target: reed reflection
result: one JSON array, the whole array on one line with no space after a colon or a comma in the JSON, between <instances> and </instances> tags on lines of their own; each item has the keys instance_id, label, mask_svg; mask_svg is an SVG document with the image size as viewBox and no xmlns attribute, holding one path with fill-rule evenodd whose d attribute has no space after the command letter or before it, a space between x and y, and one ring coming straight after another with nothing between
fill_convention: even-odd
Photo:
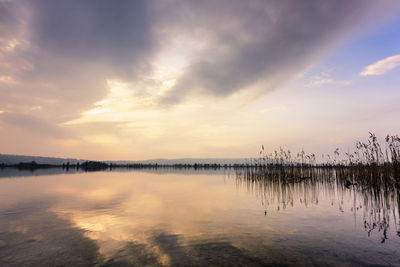
<instances>
[{"instance_id":1,"label":"reed reflection","mask_svg":"<svg viewBox=\"0 0 400 267\"><path fill-rule=\"evenodd\" d=\"M46 258L45 265L152 266L231 266L322 265L328 261L335 265L355 265L397 263L400 256L398 250L400 239L396 237L398 210L398 188L389 183L385 186L383 181L358 181L354 171L347 168L253 168L235 169L229 175L229 170L179 170L174 173L172 169L164 170L109 171L35 176L0 179L0 266L19 265L32 266ZM257 196L260 201L249 195L248 191ZM385 252L385 260L378 256ZM65 255L51 262L58 255Z\"/></svg>"},{"instance_id":2,"label":"reed reflection","mask_svg":"<svg viewBox=\"0 0 400 267\"><path fill-rule=\"evenodd\" d=\"M388 232L391 228L400 237L399 217L400 197L400 186L396 179L387 173L377 171L373 168L357 167L310 167L274 165L270 166L256 166L243 169L236 169L236 186L243 188L260 199L261 203L265 208L265 216L271 210L281 211L298 204L306 206L319 204L320 198L329 199L332 206L337 205L340 212L344 212L346 204L351 205L349 211L353 213L355 222L358 214L362 212L363 226L369 237L372 231L378 231L381 235L381 244L388 240Z\"/></svg>"}]
</instances>

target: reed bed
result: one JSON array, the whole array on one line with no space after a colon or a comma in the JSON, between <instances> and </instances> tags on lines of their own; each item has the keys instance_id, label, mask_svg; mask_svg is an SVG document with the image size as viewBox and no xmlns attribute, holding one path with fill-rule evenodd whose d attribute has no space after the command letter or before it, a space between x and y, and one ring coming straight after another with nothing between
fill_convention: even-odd
<instances>
[{"instance_id":1,"label":"reed bed","mask_svg":"<svg viewBox=\"0 0 400 267\"><path fill-rule=\"evenodd\" d=\"M300 179L311 178L317 172L328 169L334 168L338 174L346 176L351 183L361 178L376 183L382 180L396 182L400 182L400 137L396 135L391 136L387 135L382 145L374 133L369 133L369 137L366 142L357 141L354 152L341 154L337 147L332 154L322 155L322 162L317 161L315 154L306 154L303 150L294 155L290 150L279 149L267 155L263 145L259 153L261 156L248 166L246 172L250 173L255 173L261 175L272 172L273 173L280 172L280 175L289 179L296 178Z\"/></svg>"},{"instance_id":2,"label":"reed bed","mask_svg":"<svg viewBox=\"0 0 400 267\"><path fill-rule=\"evenodd\" d=\"M343 196L350 193L354 199L354 204L351 209L355 212L362 208L365 229L368 235L375 230L379 231L382 235L382 242L385 242L390 224L394 226L398 236L400 236L399 208L400 204L400 138L396 136L386 136L384 143L380 143L372 132L366 142L356 142L355 152L342 154L336 148L332 155L324 155L325 162L317 162L315 154L307 154L302 151L293 156L290 150L286 151L282 149L266 155L263 145L260 151L260 158L245 168L235 168L237 185L244 186L260 198L267 211L267 207L275 202L278 210L293 206L296 200L306 205L317 204L320 194L324 194L332 199L332 204L337 203L339 210L343 211Z\"/></svg>"}]
</instances>

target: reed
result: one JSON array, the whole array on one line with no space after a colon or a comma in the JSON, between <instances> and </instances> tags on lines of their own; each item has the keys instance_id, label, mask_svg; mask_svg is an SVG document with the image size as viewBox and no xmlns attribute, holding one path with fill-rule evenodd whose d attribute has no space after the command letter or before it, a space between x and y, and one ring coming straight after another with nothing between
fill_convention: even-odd
<instances>
[{"instance_id":1,"label":"reed","mask_svg":"<svg viewBox=\"0 0 400 267\"><path fill-rule=\"evenodd\" d=\"M387 135L384 140L384 144L381 144L375 134L369 132L369 138L365 141L357 141L353 152L349 152L341 154L339 148L334 149L332 157L330 154L322 155L322 162L318 162L315 154L308 154L303 150L299 152L293 157L291 151L282 149L276 150L272 153L266 153L263 144L260 151L260 157L255 163L248 166L246 171L250 174L255 173L262 176L267 174L279 172L282 177L297 177L301 179L312 176L315 172L310 169L322 170L334 168L336 172L348 175L350 180L353 177L362 177L371 176L377 179L379 177L396 182L400 182L400 139L398 135Z\"/></svg>"}]
</instances>

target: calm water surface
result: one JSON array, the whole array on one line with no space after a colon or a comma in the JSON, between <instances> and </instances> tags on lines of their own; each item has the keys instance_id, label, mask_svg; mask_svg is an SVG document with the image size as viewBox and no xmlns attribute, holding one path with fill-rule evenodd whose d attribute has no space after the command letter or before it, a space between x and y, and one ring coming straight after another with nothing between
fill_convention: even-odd
<instances>
[{"instance_id":1,"label":"calm water surface","mask_svg":"<svg viewBox=\"0 0 400 267\"><path fill-rule=\"evenodd\" d=\"M369 265L400 265L400 245L397 191L388 197L379 193L353 187L341 187L334 180L315 182L302 181L290 184L274 181L254 182L238 177L234 171L176 171L168 170L146 171L113 171L78 173L64 173L60 170L40 170L32 173L5 169L0 171L0 266L92 266L194 266L238 266L293 265L298 266L323 265L346 266Z\"/></svg>"}]
</instances>

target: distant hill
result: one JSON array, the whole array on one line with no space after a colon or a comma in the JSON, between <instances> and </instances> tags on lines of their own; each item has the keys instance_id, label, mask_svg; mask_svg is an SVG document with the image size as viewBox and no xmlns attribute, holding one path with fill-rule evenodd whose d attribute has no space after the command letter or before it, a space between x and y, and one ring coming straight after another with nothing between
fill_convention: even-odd
<instances>
[{"instance_id":1,"label":"distant hill","mask_svg":"<svg viewBox=\"0 0 400 267\"><path fill-rule=\"evenodd\" d=\"M137 161L104 161L102 162L117 164L133 164L137 163L148 164L159 164L163 165L182 164L223 164L242 164L251 163L255 159L245 158L182 158L180 159L156 159ZM61 165L68 162L71 164L81 163L87 161L83 159L63 158L50 157L30 156L20 155L0 154L0 163L9 164L17 164L23 162L30 162L34 161L39 164Z\"/></svg>"},{"instance_id":2,"label":"distant hill","mask_svg":"<svg viewBox=\"0 0 400 267\"><path fill-rule=\"evenodd\" d=\"M34 161L37 163L42 164L61 165L68 162L71 164L75 164L78 162L83 162L86 160L78 159L66 158L46 157L34 156L16 155L4 154L0 154L0 163L11 164L17 164L23 162L30 162Z\"/></svg>"}]
</instances>

